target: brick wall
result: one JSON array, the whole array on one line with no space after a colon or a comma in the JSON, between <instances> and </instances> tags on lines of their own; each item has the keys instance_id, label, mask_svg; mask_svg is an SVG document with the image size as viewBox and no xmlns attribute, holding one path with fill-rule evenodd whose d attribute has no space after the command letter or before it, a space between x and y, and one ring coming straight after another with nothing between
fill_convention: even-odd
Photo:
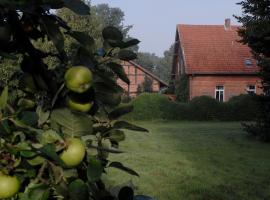
<instances>
[{"instance_id":1,"label":"brick wall","mask_svg":"<svg viewBox=\"0 0 270 200\"><path fill-rule=\"evenodd\" d=\"M148 75L143 71L135 66L127 62L125 62L123 63L124 69L125 71L128 76L130 81L130 85L129 86L124 82L122 80L118 79L118 84L128 93L129 91L130 96L136 96L137 94L137 90L138 86L143 84L145 79L145 75L146 76ZM148 76L151 80L152 78L152 88L153 92L159 92L160 88L160 85L158 81L149 76Z\"/></svg>"},{"instance_id":2,"label":"brick wall","mask_svg":"<svg viewBox=\"0 0 270 200\"><path fill-rule=\"evenodd\" d=\"M262 91L260 87L260 80L258 77L250 76L190 76L189 81L190 100L191 99L197 96L207 95L212 97L215 98L215 92L216 86L224 86L224 90L225 96L224 100L227 101L233 96L236 96L242 94L247 94L247 86L250 85L255 85L256 87L256 94L260 94Z\"/></svg>"}]
</instances>

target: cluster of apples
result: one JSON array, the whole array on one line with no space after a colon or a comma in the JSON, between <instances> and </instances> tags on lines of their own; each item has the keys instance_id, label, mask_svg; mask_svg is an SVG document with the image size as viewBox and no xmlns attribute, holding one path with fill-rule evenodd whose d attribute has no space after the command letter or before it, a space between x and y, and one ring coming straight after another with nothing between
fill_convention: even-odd
<instances>
[{"instance_id":1,"label":"cluster of apples","mask_svg":"<svg viewBox=\"0 0 270 200\"><path fill-rule=\"evenodd\" d=\"M69 94L67 98L67 104L70 109L77 111L84 112L88 112L91 108L93 104L89 99L89 95L87 91L91 88L93 80L93 76L91 71L87 67L81 66L77 66L69 69L65 74L65 81L66 87L70 90ZM79 165L83 160L85 156L86 151L85 150L85 144L78 138L67 138L66 141L66 149L61 153L60 157L67 167L75 167ZM20 183L17 177L5 174L0 171L0 199L5 199L10 198L17 194L20 188Z\"/></svg>"},{"instance_id":2,"label":"cluster of apples","mask_svg":"<svg viewBox=\"0 0 270 200\"><path fill-rule=\"evenodd\" d=\"M65 74L65 79L66 87L70 90L69 94L67 98L67 105L70 109L86 113L90 111L93 105L93 103L90 99L92 98L89 94L89 90L92 86L93 82L93 75L90 69L86 67L82 66L76 66L67 70Z\"/></svg>"},{"instance_id":3,"label":"cluster of apples","mask_svg":"<svg viewBox=\"0 0 270 200\"><path fill-rule=\"evenodd\" d=\"M93 77L91 70L86 67L82 66L76 66L67 70L65 74L65 81L66 87L70 90L67 99L67 106L71 109L77 111L86 113L89 112L93 105L93 102L90 100L91 98L88 91L92 87ZM85 146L83 142L78 138L70 138L66 140L67 146L66 150L62 153L60 157L67 167L75 167L81 163L84 158L85 154Z\"/></svg>"}]
</instances>

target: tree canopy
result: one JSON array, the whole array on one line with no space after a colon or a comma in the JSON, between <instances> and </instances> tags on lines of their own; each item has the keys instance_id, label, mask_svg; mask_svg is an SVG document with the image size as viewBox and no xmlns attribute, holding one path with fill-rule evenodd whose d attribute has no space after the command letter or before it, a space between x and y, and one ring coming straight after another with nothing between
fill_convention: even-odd
<instances>
[{"instance_id":1,"label":"tree canopy","mask_svg":"<svg viewBox=\"0 0 270 200\"><path fill-rule=\"evenodd\" d=\"M244 0L239 3L242 7L243 15L237 17L238 21L243 24L243 27L239 30L239 34L242 38L241 42L249 46L251 49L255 59L257 60L257 64L260 68L259 76L260 76L262 80L262 84L263 94L258 97L261 107L261 115L257 120L255 125L247 125L246 127L248 132L266 141L270 141L270 0Z\"/></svg>"}]
</instances>

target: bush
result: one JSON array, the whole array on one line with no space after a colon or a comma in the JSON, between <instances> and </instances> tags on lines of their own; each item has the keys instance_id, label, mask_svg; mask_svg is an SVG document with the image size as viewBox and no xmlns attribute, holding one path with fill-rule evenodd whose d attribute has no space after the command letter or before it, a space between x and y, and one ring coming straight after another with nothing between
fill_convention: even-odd
<instances>
[{"instance_id":1,"label":"bush","mask_svg":"<svg viewBox=\"0 0 270 200\"><path fill-rule=\"evenodd\" d=\"M134 110L132 113L128 114L128 118L130 118L136 120L145 120L158 119L162 119L163 117L163 112L164 108L166 108L169 103L169 101L166 96L165 96L158 94L143 93L140 95L131 101L131 102L134 106Z\"/></svg>"},{"instance_id":2,"label":"bush","mask_svg":"<svg viewBox=\"0 0 270 200\"><path fill-rule=\"evenodd\" d=\"M221 118L221 116L224 111L224 106L220 103L214 99L208 96L202 96L200 97L196 97L192 99L189 103L190 120L191 119L202 120L213 120Z\"/></svg>"},{"instance_id":3,"label":"bush","mask_svg":"<svg viewBox=\"0 0 270 200\"><path fill-rule=\"evenodd\" d=\"M144 93L135 98L131 102L134 106L134 112L126 116L128 119L137 120L152 120L156 119L175 120L207 121L211 120L228 121L251 121L255 119L258 114L259 107L256 102L255 98L250 95L242 95L234 97L227 103L223 103L219 102L212 98L208 96L195 97L188 103L181 103L170 101L167 96L159 94Z\"/></svg>"},{"instance_id":4,"label":"bush","mask_svg":"<svg viewBox=\"0 0 270 200\"><path fill-rule=\"evenodd\" d=\"M255 96L244 94L241 95L233 97L228 101L227 105L229 106L230 110L230 116L233 116L233 119L236 120L251 120L256 118L260 112L259 113L260 108Z\"/></svg>"}]
</instances>

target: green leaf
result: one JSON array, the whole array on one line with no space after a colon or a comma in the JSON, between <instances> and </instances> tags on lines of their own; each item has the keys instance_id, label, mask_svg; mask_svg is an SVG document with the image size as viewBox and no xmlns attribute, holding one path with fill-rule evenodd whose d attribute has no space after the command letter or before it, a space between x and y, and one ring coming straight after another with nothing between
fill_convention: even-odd
<instances>
[{"instance_id":1,"label":"green leaf","mask_svg":"<svg viewBox=\"0 0 270 200\"><path fill-rule=\"evenodd\" d=\"M122 163L118 162L111 162L108 167L111 167L119 169L128 173L132 175L140 177L139 176L139 174L133 170L129 168L124 166Z\"/></svg>"},{"instance_id":2,"label":"green leaf","mask_svg":"<svg viewBox=\"0 0 270 200\"><path fill-rule=\"evenodd\" d=\"M73 64L76 65L81 65L86 66L90 68L93 68L95 65L93 60L92 55L87 49L81 46L82 47L79 47L76 53L76 54L73 59Z\"/></svg>"},{"instance_id":3,"label":"green leaf","mask_svg":"<svg viewBox=\"0 0 270 200\"><path fill-rule=\"evenodd\" d=\"M89 6L84 3L84 1L80 0L64 0L65 7L69 8L71 10L77 14L82 15L88 15L90 14L90 10Z\"/></svg>"},{"instance_id":4,"label":"green leaf","mask_svg":"<svg viewBox=\"0 0 270 200\"><path fill-rule=\"evenodd\" d=\"M37 156L32 159L28 159L27 161L30 165L34 166L41 165L45 162L45 159L44 158L40 156Z\"/></svg>"},{"instance_id":5,"label":"green leaf","mask_svg":"<svg viewBox=\"0 0 270 200\"><path fill-rule=\"evenodd\" d=\"M23 98L19 100L17 104L18 106L24 109L31 109L35 107L35 102L29 99L25 99Z\"/></svg>"},{"instance_id":6,"label":"green leaf","mask_svg":"<svg viewBox=\"0 0 270 200\"><path fill-rule=\"evenodd\" d=\"M68 189L71 200L88 200L89 198L88 188L86 184L80 179L76 179L76 180L70 183L68 187Z\"/></svg>"},{"instance_id":7,"label":"green leaf","mask_svg":"<svg viewBox=\"0 0 270 200\"><path fill-rule=\"evenodd\" d=\"M63 1L61 0L42 0L42 3L46 5L48 5L52 8L50 9L59 9L63 7Z\"/></svg>"},{"instance_id":8,"label":"green leaf","mask_svg":"<svg viewBox=\"0 0 270 200\"><path fill-rule=\"evenodd\" d=\"M15 119L9 119L9 121L10 121L16 126L23 129L29 130L29 131L34 133L41 134L43 131L39 129L33 128L30 126L19 120Z\"/></svg>"},{"instance_id":9,"label":"green leaf","mask_svg":"<svg viewBox=\"0 0 270 200\"><path fill-rule=\"evenodd\" d=\"M26 189L26 191L20 196L20 200L46 200L48 199L50 194L50 190L49 186L42 183L38 184L33 184L31 183Z\"/></svg>"},{"instance_id":10,"label":"green leaf","mask_svg":"<svg viewBox=\"0 0 270 200\"><path fill-rule=\"evenodd\" d=\"M96 94L96 99L106 105L115 106L119 105L119 104L121 101L121 93L106 93L99 91Z\"/></svg>"},{"instance_id":11,"label":"green leaf","mask_svg":"<svg viewBox=\"0 0 270 200\"><path fill-rule=\"evenodd\" d=\"M37 116L36 112L26 111L22 111L24 112L20 113L18 117L20 121L29 126L33 126L37 124L38 120L38 114Z\"/></svg>"},{"instance_id":12,"label":"green leaf","mask_svg":"<svg viewBox=\"0 0 270 200\"><path fill-rule=\"evenodd\" d=\"M44 23L44 27L43 28L47 33L50 39L51 39L59 53L64 57L66 57L64 49L64 39L63 35L60 30L59 26L56 21L49 17L45 17L45 15L42 19L43 23Z\"/></svg>"},{"instance_id":13,"label":"green leaf","mask_svg":"<svg viewBox=\"0 0 270 200\"><path fill-rule=\"evenodd\" d=\"M131 39L133 40L126 41L126 42L114 40L107 40L108 44L112 47L120 47L118 48L122 49L126 48L131 47L140 43L140 41L136 39Z\"/></svg>"},{"instance_id":14,"label":"green leaf","mask_svg":"<svg viewBox=\"0 0 270 200\"><path fill-rule=\"evenodd\" d=\"M102 35L105 40L109 40L122 41L123 39L123 35L120 30L114 27L110 26L109 26L105 28L104 27L102 34Z\"/></svg>"},{"instance_id":15,"label":"green leaf","mask_svg":"<svg viewBox=\"0 0 270 200\"><path fill-rule=\"evenodd\" d=\"M132 51L128 50L122 50L118 53L118 57L120 60L127 61L133 60L137 58L137 54Z\"/></svg>"},{"instance_id":16,"label":"green leaf","mask_svg":"<svg viewBox=\"0 0 270 200\"><path fill-rule=\"evenodd\" d=\"M109 119L111 120L116 119L128 113L132 112L134 107L132 106L134 105L128 104L124 105L122 105L112 111L108 114Z\"/></svg>"},{"instance_id":17,"label":"green leaf","mask_svg":"<svg viewBox=\"0 0 270 200\"><path fill-rule=\"evenodd\" d=\"M137 39L133 39L129 40L123 43L124 44L120 47L122 48L126 48L131 47L135 45L137 45L141 42Z\"/></svg>"},{"instance_id":18,"label":"green leaf","mask_svg":"<svg viewBox=\"0 0 270 200\"><path fill-rule=\"evenodd\" d=\"M125 187L122 187L118 194L118 200L134 200L134 192L132 188L128 186L123 186ZM141 198L140 200L142 200Z\"/></svg>"},{"instance_id":19,"label":"green leaf","mask_svg":"<svg viewBox=\"0 0 270 200\"><path fill-rule=\"evenodd\" d=\"M57 154L56 151L55 146L52 144L48 144L42 147L43 148L38 149L43 155L57 162L62 166L65 166L64 162L63 162Z\"/></svg>"},{"instance_id":20,"label":"green leaf","mask_svg":"<svg viewBox=\"0 0 270 200\"><path fill-rule=\"evenodd\" d=\"M123 131L119 130L111 130L106 138L107 138L111 141L118 142L124 141L125 139L125 135Z\"/></svg>"},{"instance_id":21,"label":"green leaf","mask_svg":"<svg viewBox=\"0 0 270 200\"><path fill-rule=\"evenodd\" d=\"M126 129L135 131L146 132L150 132L147 129L134 125L125 121L118 121L114 123L114 128L117 129Z\"/></svg>"},{"instance_id":22,"label":"green leaf","mask_svg":"<svg viewBox=\"0 0 270 200\"><path fill-rule=\"evenodd\" d=\"M86 33L82 32L74 31L70 31L72 32L68 32L69 35L75 39L85 48L90 52L92 52L93 49L92 49L95 43L94 39Z\"/></svg>"},{"instance_id":23,"label":"green leaf","mask_svg":"<svg viewBox=\"0 0 270 200\"><path fill-rule=\"evenodd\" d=\"M38 134L38 139L41 144L45 144L54 143L57 141L59 141L63 140L61 136L55 131L51 129L50 129L39 135Z\"/></svg>"},{"instance_id":24,"label":"green leaf","mask_svg":"<svg viewBox=\"0 0 270 200\"><path fill-rule=\"evenodd\" d=\"M0 124L0 137L1 139L1 135L4 134L11 134L12 132L10 126L8 122L8 120L3 120L5 121L1 121Z\"/></svg>"},{"instance_id":25,"label":"green leaf","mask_svg":"<svg viewBox=\"0 0 270 200\"><path fill-rule=\"evenodd\" d=\"M27 158L31 158L37 155L37 153L33 151L27 150L25 151L21 151L20 154L21 156Z\"/></svg>"},{"instance_id":26,"label":"green leaf","mask_svg":"<svg viewBox=\"0 0 270 200\"><path fill-rule=\"evenodd\" d=\"M78 177L78 174L77 169L65 169L67 170L63 170L63 176L66 178L73 178L76 177L74 178Z\"/></svg>"},{"instance_id":27,"label":"green leaf","mask_svg":"<svg viewBox=\"0 0 270 200\"><path fill-rule=\"evenodd\" d=\"M51 121L53 121L60 125L63 132L63 133L72 137L77 136L81 136L88 135L93 133L93 123L92 118L86 115L81 113L77 113L73 112L68 109L64 108L65 109L57 109L52 111L51 117Z\"/></svg>"},{"instance_id":28,"label":"green leaf","mask_svg":"<svg viewBox=\"0 0 270 200\"><path fill-rule=\"evenodd\" d=\"M115 63L111 62L106 65L109 66L118 77L123 81L128 84L130 84L130 81L127 75L124 70L123 66L122 65Z\"/></svg>"},{"instance_id":29,"label":"green leaf","mask_svg":"<svg viewBox=\"0 0 270 200\"><path fill-rule=\"evenodd\" d=\"M49 109L48 111L43 111L42 106L37 106L36 112L38 116L38 125L40 126L46 122L49 118L50 114L50 113Z\"/></svg>"},{"instance_id":30,"label":"green leaf","mask_svg":"<svg viewBox=\"0 0 270 200\"><path fill-rule=\"evenodd\" d=\"M8 101L8 86L6 86L2 92L0 98L0 110L4 109L7 105Z\"/></svg>"},{"instance_id":31,"label":"green leaf","mask_svg":"<svg viewBox=\"0 0 270 200\"><path fill-rule=\"evenodd\" d=\"M103 170L104 170L102 164L101 165L101 161L98 160L93 157L89 157L89 159L87 171L87 175L88 181L92 183L99 180L101 177Z\"/></svg>"}]
</instances>

